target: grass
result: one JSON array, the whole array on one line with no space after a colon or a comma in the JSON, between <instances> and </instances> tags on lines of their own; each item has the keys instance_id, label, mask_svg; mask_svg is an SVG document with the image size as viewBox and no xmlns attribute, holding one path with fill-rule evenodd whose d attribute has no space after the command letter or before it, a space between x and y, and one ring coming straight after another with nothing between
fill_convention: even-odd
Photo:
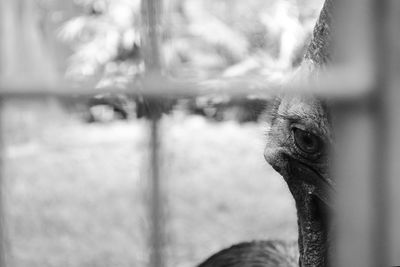
<instances>
[{"instance_id":1,"label":"grass","mask_svg":"<svg viewBox=\"0 0 400 267\"><path fill-rule=\"evenodd\" d=\"M146 266L149 253L147 243L149 223L146 214L146 169L148 126L144 120L133 120L128 123L84 124L64 112L55 105L39 103L12 102L7 104L3 115L6 119L5 132L5 201L6 205L9 261L12 266ZM193 266L217 250L241 241L257 239L296 239L296 218L292 200L282 179L263 161L263 126L255 123L240 125L234 122L215 123L209 122L200 117L188 116L177 113L162 120L162 143L163 183L165 187L165 227L167 234L167 266Z\"/></svg>"}]
</instances>

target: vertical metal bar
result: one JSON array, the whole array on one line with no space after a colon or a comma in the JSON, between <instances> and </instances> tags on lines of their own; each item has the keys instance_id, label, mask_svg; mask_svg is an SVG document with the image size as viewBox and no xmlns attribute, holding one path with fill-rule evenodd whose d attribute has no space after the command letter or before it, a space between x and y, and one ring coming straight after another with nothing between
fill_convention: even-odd
<instances>
[{"instance_id":1,"label":"vertical metal bar","mask_svg":"<svg viewBox=\"0 0 400 267\"><path fill-rule=\"evenodd\" d=\"M388 243L389 231L389 189L388 154L390 145L389 140L389 117L391 109L387 104L389 86L390 68L389 59L391 56L389 53L389 43L390 39L387 31L388 3L386 0L372 0L372 4L374 13L373 20L374 21L373 36L375 41L373 45L374 50L375 76L375 85L374 96L376 107L374 114L375 138L374 145L376 156L374 179L372 181L372 208L373 214L372 237L374 242L372 248L371 255L375 255L374 259L374 266L389 266L390 248Z\"/></svg>"},{"instance_id":2,"label":"vertical metal bar","mask_svg":"<svg viewBox=\"0 0 400 267\"><path fill-rule=\"evenodd\" d=\"M4 191L3 162L3 153L4 149L3 144L3 135L2 137L3 129L3 122L2 118L3 106L3 98L0 97L0 267L5 267L6 263L5 258L5 248L6 246L4 220L4 216L5 216L3 207L4 203ZM4 16L3 17L4 10L5 0L0 0L0 40L4 40L4 20L3 22ZM0 41L0 79L4 71L4 49L2 45L2 41Z\"/></svg>"},{"instance_id":3,"label":"vertical metal bar","mask_svg":"<svg viewBox=\"0 0 400 267\"><path fill-rule=\"evenodd\" d=\"M162 190L160 178L160 170L159 151L160 147L159 132L159 124L158 117L153 117L151 120L151 138L150 143L151 149L150 153L151 153L150 157L151 175L149 183L150 183L150 207L151 231L150 240L151 244L150 265L152 267L160 267L164 266L164 235L162 203Z\"/></svg>"},{"instance_id":4,"label":"vertical metal bar","mask_svg":"<svg viewBox=\"0 0 400 267\"><path fill-rule=\"evenodd\" d=\"M4 201L4 179L3 175L4 163L3 158L4 154L3 137L1 133L3 132L3 122L2 118L3 104L3 100L4 99L0 98L0 267L5 267L6 265L6 239L5 224Z\"/></svg>"},{"instance_id":5,"label":"vertical metal bar","mask_svg":"<svg viewBox=\"0 0 400 267\"><path fill-rule=\"evenodd\" d=\"M5 5L4 1L6 0L0 0L0 40L4 40L4 13ZM4 68L4 52L3 41L0 41L0 79L2 76L4 71L3 66Z\"/></svg>"},{"instance_id":6,"label":"vertical metal bar","mask_svg":"<svg viewBox=\"0 0 400 267\"><path fill-rule=\"evenodd\" d=\"M341 15L338 29L341 33L339 46L342 57L350 67L363 70L363 74L371 78L371 86L372 96L358 106L353 106L342 114L341 143L342 147L339 153L337 175L339 182L341 195L338 200L341 209L343 221L339 233L343 243L338 244L340 266L388 266L388 235L387 231L388 215L388 177L387 173L388 125L388 112L385 105L385 100L387 96L387 75L388 71L387 58L387 47L388 37L385 31L386 5L385 0L338 0L341 5Z\"/></svg>"},{"instance_id":7,"label":"vertical metal bar","mask_svg":"<svg viewBox=\"0 0 400 267\"><path fill-rule=\"evenodd\" d=\"M145 64L146 74L154 73L158 74L161 73L161 59L160 44L161 24L162 4L161 0L142 0L141 9L142 7L142 47L141 45L143 59Z\"/></svg>"},{"instance_id":8,"label":"vertical metal bar","mask_svg":"<svg viewBox=\"0 0 400 267\"><path fill-rule=\"evenodd\" d=\"M371 210L371 204L372 181L374 178L374 162L375 158L373 142L375 141L374 134L374 124L370 113L368 113L368 107L351 106L345 106L339 105L335 115L337 122L335 125L336 136L338 143L338 151L336 157L335 176L339 187L337 201L339 213L337 217L338 223L338 242L336 245L338 252L338 264L332 266L374 267L373 260L375 256L369 252L374 243L370 233L373 218Z\"/></svg>"},{"instance_id":9,"label":"vertical metal bar","mask_svg":"<svg viewBox=\"0 0 400 267\"><path fill-rule=\"evenodd\" d=\"M160 115L157 109L157 102L155 99L151 99L149 104L150 108L156 109L151 111L151 127L150 160L151 172L149 194L150 192L150 215L151 225L150 242L151 246L150 263L150 267L161 267L165 265L164 254L165 234L163 222L162 189L162 185L160 179L160 170L159 151L160 147L159 130L159 121ZM142 14L142 54L145 66L145 75L157 77L161 74L161 59L160 44L161 22L161 0L142 0L141 4Z\"/></svg>"},{"instance_id":10,"label":"vertical metal bar","mask_svg":"<svg viewBox=\"0 0 400 267\"><path fill-rule=\"evenodd\" d=\"M345 193L344 203L347 207L341 206L348 212L341 214L350 218L346 223L347 234L352 231L356 233L354 239L349 234L348 242L342 246L350 252L342 259L341 266L369 266L374 267L389 266L390 247L388 246L389 206L389 200L388 151L390 146L389 139L389 116L394 109L386 105L390 97L388 93L388 76L390 72L388 48L389 36L386 30L387 8L387 0L371 0L367 1L353 0L346 3L352 7L346 21L342 26L354 21L361 21L355 14L361 11L371 16L365 17L364 23L354 25L359 27L356 39L348 34L342 40L344 44L350 43L346 55L356 61L352 66L359 68L364 64L372 66L363 74L372 76L372 95L367 103L353 109L344 118L344 130L341 142L347 144L343 149L341 164L338 177L342 178L342 189ZM358 41L357 37L366 37ZM349 142L343 141L346 138Z\"/></svg>"},{"instance_id":11,"label":"vertical metal bar","mask_svg":"<svg viewBox=\"0 0 400 267\"><path fill-rule=\"evenodd\" d=\"M399 195L400 181L399 177L400 173L399 157L400 159L400 144L399 140L400 132L400 93L399 89L400 85L400 78L399 74L400 64L400 34L398 30L400 23L400 2L396 0L386 0L387 12L385 15L386 21L386 28L384 32L388 41L388 47L384 47L387 54L382 63L387 66L386 78L387 88L384 101L384 107L386 108L387 122L386 120L388 131L386 144L391 144L387 148L387 153L385 158L387 168L386 172L389 177L387 182L388 188L388 192L385 196L390 196L390 209L387 215L391 221L384 226L388 226L387 234L389 235L388 242L391 246L386 249L391 252L391 264L395 266L400 265L400 208L400 193Z\"/></svg>"}]
</instances>

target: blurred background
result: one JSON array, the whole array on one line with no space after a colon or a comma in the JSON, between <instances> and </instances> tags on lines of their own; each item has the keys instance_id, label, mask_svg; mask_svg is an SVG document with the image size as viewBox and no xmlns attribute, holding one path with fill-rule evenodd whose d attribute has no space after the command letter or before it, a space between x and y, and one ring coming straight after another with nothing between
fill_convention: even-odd
<instances>
[{"instance_id":1,"label":"blurred background","mask_svg":"<svg viewBox=\"0 0 400 267\"><path fill-rule=\"evenodd\" d=\"M149 228L146 173L148 167L149 108L143 98L124 95L123 90L129 90L133 83L140 90L145 68L143 60L141 4L140 0L40 0L32 1L2 0L2 25L3 73L12 72L24 73L27 66L39 63L37 71L43 78L62 77L82 87L88 81L95 81L95 88L117 88L119 93L99 94L88 99L69 98L62 100L50 98L30 99L9 99L3 102L3 172L7 262L12 266L147 266L149 259L148 232ZM297 240L296 217L292 199L282 179L263 159L264 133L268 126L261 113L271 102L270 98L261 99L250 96L241 100L218 96L184 98L168 103L160 123L164 214L166 266L193 266L220 249L238 242L262 239ZM227 78L261 76L272 82L281 80L300 63L322 4L320 0L307 1L297 0L165 0L162 9L161 61L163 74L173 80L222 80ZM21 46L29 47L32 53L23 55Z\"/></svg>"}]
</instances>

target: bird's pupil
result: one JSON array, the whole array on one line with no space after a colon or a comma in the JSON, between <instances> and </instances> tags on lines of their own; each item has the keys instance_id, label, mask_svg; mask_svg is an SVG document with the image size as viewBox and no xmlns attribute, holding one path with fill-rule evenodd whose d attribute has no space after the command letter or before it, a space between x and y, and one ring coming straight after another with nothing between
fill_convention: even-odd
<instances>
[{"instance_id":1,"label":"bird's pupil","mask_svg":"<svg viewBox=\"0 0 400 267\"><path fill-rule=\"evenodd\" d=\"M308 147L312 147L313 145L313 139L308 135L307 134L304 138L304 142Z\"/></svg>"}]
</instances>

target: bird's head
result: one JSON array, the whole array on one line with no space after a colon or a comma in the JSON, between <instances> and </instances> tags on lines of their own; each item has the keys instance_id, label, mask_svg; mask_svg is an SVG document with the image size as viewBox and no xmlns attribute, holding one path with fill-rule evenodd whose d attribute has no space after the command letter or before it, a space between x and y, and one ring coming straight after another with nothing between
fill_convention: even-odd
<instances>
[{"instance_id":1,"label":"bird's head","mask_svg":"<svg viewBox=\"0 0 400 267\"><path fill-rule=\"evenodd\" d=\"M330 152L332 148L332 135L329 109L325 102L311 96L287 96L277 99L270 115L269 129L267 133L267 143L264 155L266 160L276 171L280 173L286 182L295 200L299 219L299 240L300 252L306 258L302 261L310 263L301 266L326 266L314 263L326 261L326 256L327 233L329 228L332 203L331 198L335 186L330 174ZM315 252L318 256L312 257Z\"/></svg>"},{"instance_id":2,"label":"bird's head","mask_svg":"<svg viewBox=\"0 0 400 267\"><path fill-rule=\"evenodd\" d=\"M330 195L334 187L334 183L330 176L330 171L329 167L330 163L329 157L332 146L332 134L329 110L325 102L311 96L285 96L285 97L277 99L272 110L271 118L267 136L267 143L264 155L267 162L277 171L282 175L296 199L298 193L317 196L324 204L331 206Z\"/></svg>"}]
</instances>

